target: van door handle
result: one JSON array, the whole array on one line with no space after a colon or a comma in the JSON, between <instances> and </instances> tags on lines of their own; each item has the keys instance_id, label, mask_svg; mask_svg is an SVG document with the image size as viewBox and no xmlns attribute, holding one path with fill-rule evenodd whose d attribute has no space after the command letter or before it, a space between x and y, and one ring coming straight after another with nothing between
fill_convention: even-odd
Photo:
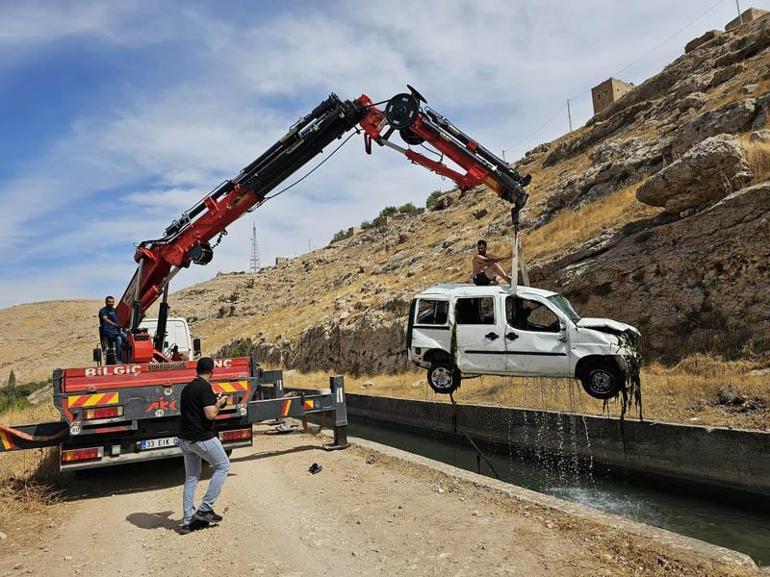
<instances>
[{"instance_id":1,"label":"van door handle","mask_svg":"<svg viewBox=\"0 0 770 577\"><path fill-rule=\"evenodd\" d=\"M565 336L561 336L559 339L559 342L566 343L568 340L569 339Z\"/></svg>"},{"instance_id":2,"label":"van door handle","mask_svg":"<svg viewBox=\"0 0 770 577\"><path fill-rule=\"evenodd\" d=\"M513 332L510 332L506 334L506 339L513 341L519 338L517 334Z\"/></svg>"},{"instance_id":3,"label":"van door handle","mask_svg":"<svg viewBox=\"0 0 770 577\"><path fill-rule=\"evenodd\" d=\"M491 332L485 335L485 339L494 340L500 337L496 334L497 333Z\"/></svg>"}]
</instances>

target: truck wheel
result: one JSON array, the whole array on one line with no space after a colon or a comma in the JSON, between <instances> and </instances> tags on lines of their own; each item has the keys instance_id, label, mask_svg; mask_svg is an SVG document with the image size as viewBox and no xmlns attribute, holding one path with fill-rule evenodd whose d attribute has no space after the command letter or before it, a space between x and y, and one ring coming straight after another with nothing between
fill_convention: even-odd
<instances>
[{"instance_id":1,"label":"truck wheel","mask_svg":"<svg viewBox=\"0 0 770 577\"><path fill-rule=\"evenodd\" d=\"M624 384L625 378L621 371L613 364L605 361L597 361L588 366L583 372L580 377L581 383L584 389L591 397L602 400L613 398L618 394Z\"/></svg>"},{"instance_id":2,"label":"truck wheel","mask_svg":"<svg viewBox=\"0 0 770 577\"><path fill-rule=\"evenodd\" d=\"M448 361L434 361L431 365L427 372L427 379L430 386L434 392L441 394L450 394L459 387L461 378L460 371Z\"/></svg>"}]
</instances>

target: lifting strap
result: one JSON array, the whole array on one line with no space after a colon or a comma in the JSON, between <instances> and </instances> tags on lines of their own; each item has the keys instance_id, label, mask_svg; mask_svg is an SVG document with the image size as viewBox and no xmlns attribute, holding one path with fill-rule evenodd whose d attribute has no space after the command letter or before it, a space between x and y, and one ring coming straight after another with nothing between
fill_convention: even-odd
<instances>
[{"instance_id":1,"label":"lifting strap","mask_svg":"<svg viewBox=\"0 0 770 577\"><path fill-rule=\"evenodd\" d=\"M512 292L515 296L518 283L519 271L521 271L522 283L523 286L529 286L529 278L527 264L523 252L521 237L519 233L518 226L514 226L514 231L511 254L512 254L511 282Z\"/></svg>"}]
</instances>

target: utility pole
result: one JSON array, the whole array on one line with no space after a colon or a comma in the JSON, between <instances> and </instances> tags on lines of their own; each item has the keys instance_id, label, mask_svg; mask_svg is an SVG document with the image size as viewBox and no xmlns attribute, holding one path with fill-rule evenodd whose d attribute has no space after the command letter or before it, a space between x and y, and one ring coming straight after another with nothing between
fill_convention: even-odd
<instances>
[{"instance_id":1,"label":"utility pole","mask_svg":"<svg viewBox=\"0 0 770 577\"><path fill-rule=\"evenodd\" d=\"M740 0L736 0L736 5L738 12L739 19L740 25L743 25L744 23L740 6L739 1Z\"/></svg>"},{"instance_id":2,"label":"utility pole","mask_svg":"<svg viewBox=\"0 0 770 577\"><path fill-rule=\"evenodd\" d=\"M250 260L250 272L255 273L259 271L261 267L259 250L258 245L256 227L255 223L253 220L252 225L251 253Z\"/></svg>"},{"instance_id":3,"label":"utility pole","mask_svg":"<svg viewBox=\"0 0 770 577\"><path fill-rule=\"evenodd\" d=\"M504 161L506 161L505 152L506 152L503 148L502 153L502 157Z\"/></svg>"},{"instance_id":4,"label":"utility pole","mask_svg":"<svg viewBox=\"0 0 770 577\"><path fill-rule=\"evenodd\" d=\"M568 115L569 126L569 130L571 133L573 129L572 126L571 112L570 105L570 99L566 99Z\"/></svg>"}]
</instances>

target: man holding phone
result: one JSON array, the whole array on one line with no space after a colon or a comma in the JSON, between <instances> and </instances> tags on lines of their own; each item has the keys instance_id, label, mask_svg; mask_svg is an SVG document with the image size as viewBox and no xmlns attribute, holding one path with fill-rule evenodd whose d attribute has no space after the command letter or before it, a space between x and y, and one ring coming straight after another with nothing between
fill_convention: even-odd
<instances>
[{"instance_id":1,"label":"man holding phone","mask_svg":"<svg viewBox=\"0 0 770 577\"><path fill-rule=\"evenodd\" d=\"M196 378L183 388L180 401L181 421L178 442L184 457L185 471L185 481L183 495L183 522L180 533L184 534L207 527L210 523L222 521L222 517L214 512L213 506L220 493L230 467L230 462L214 429L215 419L228 400L221 393L215 396L210 383L215 362L209 357L203 357L198 360L196 368ZM202 462L204 459L212 466L213 472L208 488L197 511L194 502L196 488L200 478Z\"/></svg>"}]
</instances>

